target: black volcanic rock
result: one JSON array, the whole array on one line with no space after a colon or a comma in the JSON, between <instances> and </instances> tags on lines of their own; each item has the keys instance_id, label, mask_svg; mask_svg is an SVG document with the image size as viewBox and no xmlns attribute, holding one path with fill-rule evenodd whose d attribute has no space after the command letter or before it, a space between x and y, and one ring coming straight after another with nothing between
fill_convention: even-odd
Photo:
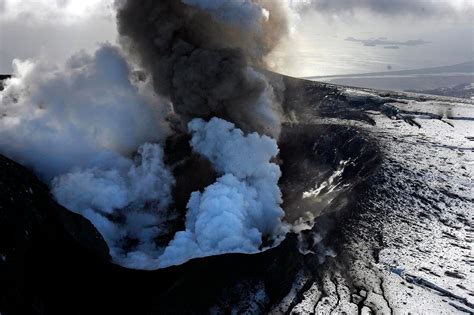
<instances>
[{"instance_id":1,"label":"black volcanic rock","mask_svg":"<svg viewBox=\"0 0 474 315\"><path fill-rule=\"evenodd\" d=\"M0 240L0 314L81 314L108 313L121 314L193 313L206 312L223 297L223 292L233 292L239 296L238 284L245 281L265 284L268 301L275 302L281 300L290 289L295 275L302 262L302 257L297 250L296 238L293 234L278 247L258 255L233 254L193 260L181 266L150 272L126 269L110 263L106 244L89 221L59 206L51 197L47 187L25 168L0 155Z\"/></svg>"},{"instance_id":2,"label":"black volcanic rock","mask_svg":"<svg viewBox=\"0 0 474 315\"><path fill-rule=\"evenodd\" d=\"M15 306L22 307L29 304L34 308L41 307L34 305L34 301L27 301L35 298L33 292L28 292L31 286L40 285L40 283L33 283L38 276L48 276L48 268L43 269L39 266L57 256L66 255L72 250L80 248L91 256L109 260L108 248L101 236L88 220L63 208L54 201L50 195L48 187L41 182L25 168L0 155L0 237L1 241L0 250L0 276L2 285L0 289L3 291L0 298L1 304L7 303L11 308ZM38 275L26 273L31 268L39 268ZM51 261L53 267L55 262Z\"/></svg>"},{"instance_id":3,"label":"black volcanic rock","mask_svg":"<svg viewBox=\"0 0 474 315\"><path fill-rule=\"evenodd\" d=\"M279 142L282 177L279 183L284 197L283 207L285 210L287 222L293 222L304 216L304 212L311 211L317 217L326 212L338 212L346 208L348 201L355 197L353 191L355 187L374 173L381 162L381 155L375 140L370 138L367 134L355 128L345 126L324 124L315 125L309 124L285 125ZM319 196L315 198L304 198L302 193L320 188ZM335 187L338 189L333 194L330 190Z\"/></svg>"}]
</instances>

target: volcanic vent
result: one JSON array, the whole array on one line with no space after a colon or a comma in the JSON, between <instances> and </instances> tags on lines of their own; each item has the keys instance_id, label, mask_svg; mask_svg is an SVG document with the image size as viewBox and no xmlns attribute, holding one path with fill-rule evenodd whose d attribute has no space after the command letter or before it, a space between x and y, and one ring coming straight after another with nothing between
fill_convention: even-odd
<instances>
[{"instance_id":1,"label":"volcanic vent","mask_svg":"<svg viewBox=\"0 0 474 315\"><path fill-rule=\"evenodd\" d=\"M282 172L274 161L278 154L277 140L281 131L281 86L272 85L257 69L265 66L265 58L286 32L285 9L282 3L270 1L168 1L118 1L116 5L121 47L104 44L92 56L82 53L72 56L64 66L59 67L42 62L16 62L14 77L6 81L5 90L1 93L4 118L0 126L2 153L34 169L49 186L58 202L89 219L103 236L116 263L132 268L153 269L181 263L193 258L232 252L255 253L279 243L289 229L283 221L282 200L278 182ZM195 178L196 173L189 165L199 168L199 178Z\"/></svg>"}]
</instances>

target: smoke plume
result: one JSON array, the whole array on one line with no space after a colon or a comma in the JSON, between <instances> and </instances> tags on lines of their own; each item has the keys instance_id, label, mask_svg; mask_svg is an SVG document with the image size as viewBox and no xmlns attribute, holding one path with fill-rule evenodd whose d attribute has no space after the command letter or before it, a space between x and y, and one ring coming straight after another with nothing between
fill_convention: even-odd
<instances>
[{"instance_id":1,"label":"smoke plume","mask_svg":"<svg viewBox=\"0 0 474 315\"><path fill-rule=\"evenodd\" d=\"M283 221L282 199L278 183L281 174L279 166L271 162L279 153L276 141L280 131L280 107L272 87L258 69L265 66L265 58L286 31L284 8L279 1L253 0L220 1L216 0L200 0L132 1L118 1L118 18L122 49L104 44L92 56L82 52L71 57L62 68L40 61L14 62L15 73L1 93L0 146L1 153L31 168L49 185L56 200L67 208L88 218L103 236L116 263L132 268L155 269L183 263L194 258L233 252L255 253L279 243L288 230ZM167 164L162 144L174 132L191 134L190 147L194 153L208 160L219 177L216 182L190 194L185 221L172 199L175 183L173 166ZM188 156L181 156L177 162L186 160Z\"/></svg>"},{"instance_id":2,"label":"smoke plume","mask_svg":"<svg viewBox=\"0 0 474 315\"><path fill-rule=\"evenodd\" d=\"M176 112L182 117L185 123L195 117L209 119L215 116L231 121L246 132L256 131L262 134L278 137L280 129L279 105L272 88L263 75L257 72L254 67L265 67L265 58L277 44L287 30L284 12L279 5L279 1L264 1L241 0L223 1L199 0L133 1L129 0L118 3L118 26L122 44L145 72L151 75L156 92L170 99Z\"/></svg>"}]
</instances>

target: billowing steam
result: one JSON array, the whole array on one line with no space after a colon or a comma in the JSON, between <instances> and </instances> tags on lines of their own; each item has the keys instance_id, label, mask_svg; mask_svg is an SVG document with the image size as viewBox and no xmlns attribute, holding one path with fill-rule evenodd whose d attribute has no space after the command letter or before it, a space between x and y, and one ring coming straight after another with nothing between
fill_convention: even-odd
<instances>
[{"instance_id":1,"label":"billowing steam","mask_svg":"<svg viewBox=\"0 0 474 315\"><path fill-rule=\"evenodd\" d=\"M279 167L271 161L279 154L276 139L280 131L280 107L275 92L258 67L265 67L265 58L286 31L285 15L279 1L255 0L237 0L233 1L203 0L127 0L117 2L122 49L107 45L101 46L93 56L81 53L71 57L64 67L51 66L41 61L16 62L14 77L7 81L5 90L1 93L0 152L33 169L47 183L58 202L89 219L104 237L115 262L131 268L154 269L182 263L193 258L232 252L254 253L277 244L288 230L282 220L284 214L278 181L281 175ZM215 183L190 195L183 227L177 230L180 213L175 209L172 194L175 184L172 165L167 165L162 144L174 132L191 134L191 150L209 161L219 177Z\"/></svg>"},{"instance_id":2,"label":"billowing steam","mask_svg":"<svg viewBox=\"0 0 474 315\"><path fill-rule=\"evenodd\" d=\"M138 150L137 156L134 160L121 157L106 158L92 167L73 171L55 178L52 182L52 192L60 203L89 219L103 236L109 246L111 254L117 261L129 266L146 269L147 265L137 265L132 256L139 254L157 258L155 240L167 231L166 220L172 215L166 210L171 202L171 187L174 182L173 176L162 161L163 154L160 146L155 144L144 144ZM137 241L137 245L132 247L124 243L129 240Z\"/></svg>"},{"instance_id":3,"label":"billowing steam","mask_svg":"<svg viewBox=\"0 0 474 315\"><path fill-rule=\"evenodd\" d=\"M129 155L145 142L159 142L168 134L164 118L167 110L164 102L159 101L143 84L136 86L130 80L130 68L117 48L106 44L92 56L82 53L72 56L65 66L60 68L40 61L14 62L14 78L7 81L6 88L0 95L1 106L0 145L3 154L31 167L45 180L49 180L74 168L87 167L98 163L108 155Z\"/></svg>"},{"instance_id":4,"label":"billowing steam","mask_svg":"<svg viewBox=\"0 0 474 315\"><path fill-rule=\"evenodd\" d=\"M61 204L91 220L107 242L114 257L122 253L121 241L126 238L139 238L140 246L147 246L158 233L157 226L162 221L161 214L171 202L171 188L175 180L163 162L163 153L159 144L150 144L160 142L168 133L163 118L167 107L148 91L145 85L137 86L130 81L130 69L117 49L106 45L97 51L95 56L80 54L72 57L62 69L39 63L28 62L15 64L15 77L7 82L6 88L0 95L2 107L2 118L0 122L0 146L2 153L34 169L51 187L53 193Z\"/></svg>"},{"instance_id":5,"label":"billowing steam","mask_svg":"<svg viewBox=\"0 0 474 315\"><path fill-rule=\"evenodd\" d=\"M222 176L202 193L198 192L193 193L189 202L185 231L177 233L174 239L166 249L160 263L164 265L179 263L197 257L229 252L240 252L253 253L261 250L263 237L272 239L283 236L286 232L281 221L284 213L280 206L282 201L278 181L281 175L279 167L269 161L279 153L276 141L266 136L260 136L255 133L246 136L232 124L223 120L214 118L208 124L198 118L190 122L189 128L193 135L191 142L194 150L209 159L215 168Z\"/></svg>"}]
</instances>

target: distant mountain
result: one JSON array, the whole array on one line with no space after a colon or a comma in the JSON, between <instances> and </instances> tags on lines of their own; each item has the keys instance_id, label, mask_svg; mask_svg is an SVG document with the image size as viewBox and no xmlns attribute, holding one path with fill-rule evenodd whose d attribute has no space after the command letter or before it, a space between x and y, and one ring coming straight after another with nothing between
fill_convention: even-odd
<instances>
[{"instance_id":1,"label":"distant mountain","mask_svg":"<svg viewBox=\"0 0 474 315\"><path fill-rule=\"evenodd\" d=\"M368 73L325 76L317 76L309 77L308 79L341 85L382 90L401 91L414 90L418 91L433 90L444 88L449 88L460 85L464 85L474 83L474 60L454 65L438 67L409 70Z\"/></svg>"},{"instance_id":2,"label":"distant mountain","mask_svg":"<svg viewBox=\"0 0 474 315\"><path fill-rule=\"evenodd\" d=\"M474 60L470 61L453 65L437 67L429 68L425 68L409 70L396 71L376 72L371 73L351 74L341 75L319 76L314 76L308 77L306 78L311 80L323 78L327 79L332 78L346 78L363 77L386 76L400 76L423 75L446 74L474 74Z\"/></svg>"},{"instance_id":3,"label":"distant mountain","mask_svg":"<svg viewBox=\"0 0 474 315\"><path fill-rule=\"evenodd\" d=\"M426 90L409 90L406 92L412 92L425 94L445 96L463 98L470 99L474 99L474 83L463 83L465 84L461 84L451 87L445 87L436 89Z\"/></svg>"}]
</instances>

